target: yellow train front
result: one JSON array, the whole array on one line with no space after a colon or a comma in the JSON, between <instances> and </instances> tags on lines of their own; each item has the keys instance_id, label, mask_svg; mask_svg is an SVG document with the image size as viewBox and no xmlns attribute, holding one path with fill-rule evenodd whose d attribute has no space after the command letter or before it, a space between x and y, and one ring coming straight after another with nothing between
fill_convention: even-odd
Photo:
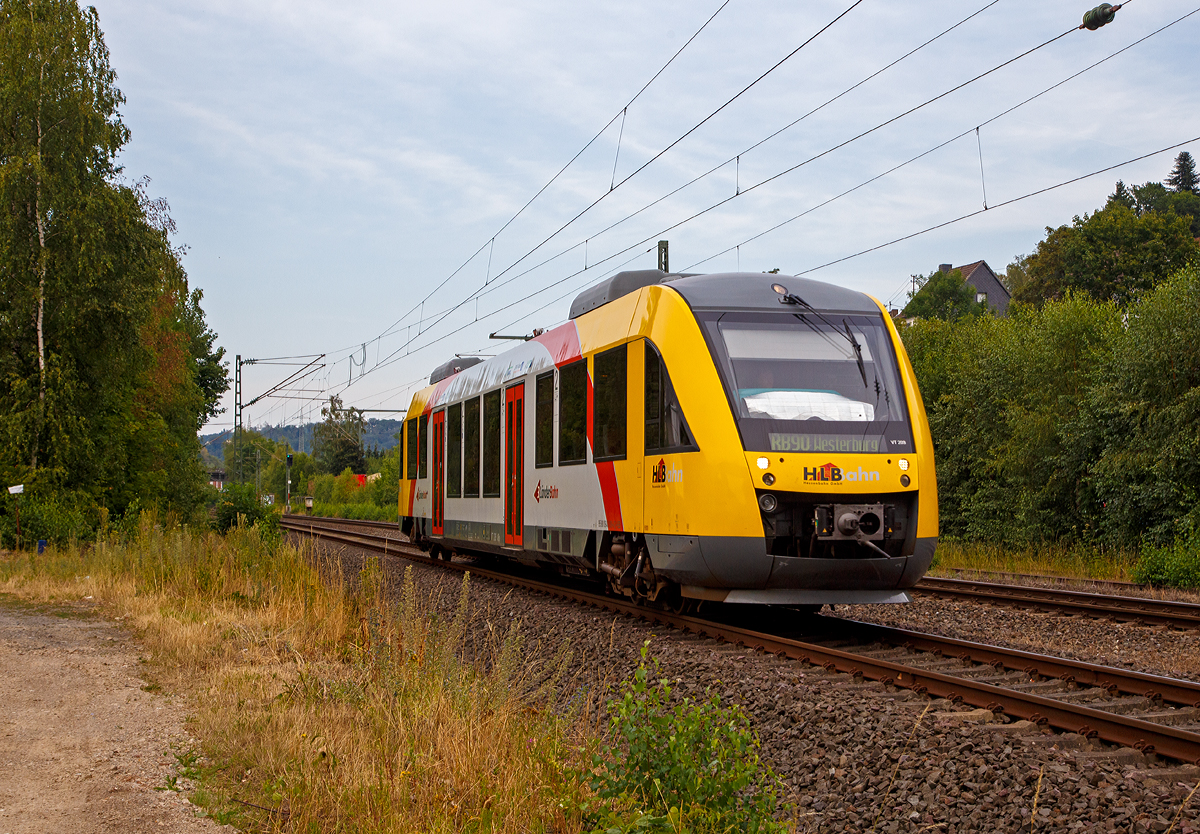
<instances>
[{"instance_id":1,"label":"yellow train front","mask_svg":"<svg viewBox=\"0 0 1200 834\"><path fill-rule=\"evenodd\" d=\"M436 554L489 554L603 581L616 593L672 606L695 600L794 605L902 602L932 562L937 540L937 498L931 438L913 370L890 318L875 299L837 286L794 277L752 273L678 275L648 270L619 273L576 297L568 322L487 361L456 359L439 368L413 400L405 422L399 512L402 529Z\"/></svg>"}]
</instances>

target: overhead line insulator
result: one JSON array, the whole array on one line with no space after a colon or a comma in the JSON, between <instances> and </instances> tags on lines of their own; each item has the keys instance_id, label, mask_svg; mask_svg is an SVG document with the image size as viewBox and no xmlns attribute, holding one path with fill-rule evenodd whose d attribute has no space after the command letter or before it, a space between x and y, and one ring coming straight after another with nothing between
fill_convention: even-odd
<instances>
[{"instance_id":1,"label":"overhead line insulator","mask_svg":"<svg viewBox=\"0 0 1200 834\"><path fill-rule=\"evenodd\" d=\"M1113 5L1104 3L1086 12L1083 17L1083 21L1078 28L1093 31L1113 21L1118 10L1122 8L1122 4Z\"/></svg>"}]
</instances>

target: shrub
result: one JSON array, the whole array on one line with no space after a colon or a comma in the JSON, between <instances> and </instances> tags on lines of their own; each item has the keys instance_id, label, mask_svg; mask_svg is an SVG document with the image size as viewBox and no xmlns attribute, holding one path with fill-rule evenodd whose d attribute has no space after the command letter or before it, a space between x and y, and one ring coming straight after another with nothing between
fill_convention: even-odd
<instances>
[{"instance_id":1,"label":"shrub","mask_svg":"<svg viewBox=\"0 0 1200 834\"><path fill-rule=\"evenodd\" d=\"M227 486L219 496L216 509L215 527L221 532L225 532L236 526L245 525L271 529L277 526L277 515L273 508L263 504L254 487L248 484L233 484Z\"/></svg>"},{"instance_id":2,"label":"shrub","mask_svg":"<svg viewBox=\"0 0 1200 834\"><path fill-rule=\"evenodd\" d=\"M1180 588L1200 588L1200 530L1194 530L1188 535L1181 535L1172 544L1165 546L1144 545L1141 556L1134 569L1134 577L1136 581L1153 585Z\"/></svg>"},{"instance_id":3,"label":"shrub","mask_svg":"<svg viewBox=\"0 0 1200 834\"><path fill-rule=\"evenodd\" d=\"M79 493L44 491L36 488L20 496L11 496L5 493L3 497L3 509L0 513L0 547L13 547L16 543L16 527L17 501L20 500L21 545L25 548L35 545L38 539L43 539L61 545L73 540L86 540L94 537L99 518L99 509L91 499Z\"/></svg>"},{"instance_id":4,"label":"shrub","mask_svg":"<svg viewBox=\"0 0 1200 834\"><path fill-rule=\"evenodd\" d=\"M705 701L682 700L672 704L672 688L666 679L658 678L658 661L653 661L654 683L647 665L648 647L642 646L642 660L632 680L624 685L620 698L610 703L610 734L620 749L607 749L594 755L588 782L601 802L586 815L597 830L678 831L783 831L774 816L778 804L777 777L758 757L759 744L743 712L735 706L722 707L716 695Z\"/></svg>"}]
</instances>

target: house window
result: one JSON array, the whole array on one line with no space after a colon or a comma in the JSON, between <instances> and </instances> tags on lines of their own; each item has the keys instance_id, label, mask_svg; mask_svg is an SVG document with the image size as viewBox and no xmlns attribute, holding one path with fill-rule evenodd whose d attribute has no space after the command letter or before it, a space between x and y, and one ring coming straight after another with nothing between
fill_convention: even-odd
<instances>
[{"instance_id":1,"label":"house window","mask_svg":"<svg viewBox=\"0 0 1200 834\"><path fill-rule=\"evenodd\" d=\"M476 397L466 402L464 410L464 438L465 442L464 469L464 497L478 497L480 493L480 399Z\"/></svg>"},{"instance_id":2,"label":"house window","mask_svg":"<svg viewBox=\"0 0 1200 834\"><path fill-rule=\"evenodd\" d=\"M976 299L977 303L986 304L987 302L987 292L977 292Z\"/></svg>"},{"instance_id":3,"label":"house window","mask_svg":"<svg viewBox=\"0 0 1200 834\"><path fill-rule=\"evenodd\" d=\"M535 468L549 467L553 465L553 427L554 405L554 372L550 371L537 377L536 382L535 425Z\"/></svg>"},{"instance_id":4,"label":"house window","mask_svg":"<svg viewBox=\"0 0 1200 834\"><path fill-rule=\"evenodd\" d=\"M587 364L584 358L561 368L559 374L559 465L586 463L587 378Z\"/></svg>"},{"instance_id":5,"label":"house window","mask_svg":"<svg viewBox=\"0 0 1200 834\"><path fill-rule=\"evenodd\" d=\"M668 375L666 367L657 349L647 341L645 347L645 452L693 451L697 449Z\"/></svg>"}]
</instances>

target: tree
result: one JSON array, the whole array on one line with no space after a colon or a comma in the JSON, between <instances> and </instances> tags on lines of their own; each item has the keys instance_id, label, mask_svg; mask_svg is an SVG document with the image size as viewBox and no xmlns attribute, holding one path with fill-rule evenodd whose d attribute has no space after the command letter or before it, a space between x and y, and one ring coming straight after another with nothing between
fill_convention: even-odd
<instances>
[{"instance_id":1,"label":"tree","mask_svg":"<svg viewBox=\"0 0 1200 834\"><path fill-rule=\"evenodd\" d=\"M981 315L988 310L986 303L977 301L975 289L965 281L960 270L955 269L947 272L936 270L927 276L918 277L919 287L915 293L910 293L910 299L902 314L906 317L955 321L966 316Z\"/></svg>"},{"instance_id":2,"label":"tree","mask_svg":"<svg viewBox=\"0 0 1200 834\"><path fill-rule=\"evenodd\" d=\"M1200 184L1198 180L1193 159L1188 151L1183 151L1177 156L1175 166L1166 180L1166 184L1175 192L1183 192L1200 193Z\"/></svg>"},{"instance_id":3,"label":"tree","mask_svg":"<svg viewBox=\"0 0 1200 834\"><path fill-rule=\"evenodd\" d=\"M236 443L231 433L230 439L223 444L223 456L225 464L227 481L242 481L254 484L256 480L256 473L261 477L267 470L272 461L283 460L285 452L279 444L255 430L244 428L239 434Z\"/></svg>"},{"instance_id":4,"label":"tree","mask_svg":"<svg viewBox=\"0 0 1200 834\"><path fill-rule=\"evenodd\" d=\"M198 464L197 430L228 385L222 355L204 321L199 292L189 290L180 250L169 241L175 229L165 202L147 196L148 180L125 182L115 157L130 137L117 111L123 101L94 8L81 9L73 0L0 0L0 272L0 375L8 394L0 403L0 470L4 475L121 511L134 501L187 511L200 501L203 473Z\"/></svg>"},{"instance_id":5,"label":"tree","mask_svg":"<svg viewBox=\"0 0 1200 834\"><path fill-rule=\"evenodd\" d=\"M314 428L314 454L323 473L337 475L348 469L355 473L365 473L366 463L362 440L365 422L361 411L353 408L344 408L339 397L331 396L329 405L322 408L323 421Z\"/></svg>"},{"instance_id":6,"label":"tree","mask_svg":"<svg viewBox=\"0 0 1200 834\"><path fill-rule=\"evenodd\" d=\"M1134 195L1126 186L1122 180L1118 180L1115 186L1114 193L1109 195L1107 199L1106 206L1115 202L1125 206L1126 208L1135 209L1136 201Z\"/></svg>"},{"instance_id":7,"label":"tree","mask_svg":"<svg viewBox=\"0 0 1200 834\"><path fill-rule=\"evenodd\" d=\"M1024 264L1027 279L1014 295L1014 300L1038 305L1049 299L1061 299L1071 290L1084 292L1099 300L1113 300L1124 305L1200 255L1200 247L1191 233L1189 220L1174 213L1149 210L1140 215L1120 202L1112 201L1101 210L1075 218L1072 225L1046 229L1047 235Z\"/></svg>"}]
</instances>

